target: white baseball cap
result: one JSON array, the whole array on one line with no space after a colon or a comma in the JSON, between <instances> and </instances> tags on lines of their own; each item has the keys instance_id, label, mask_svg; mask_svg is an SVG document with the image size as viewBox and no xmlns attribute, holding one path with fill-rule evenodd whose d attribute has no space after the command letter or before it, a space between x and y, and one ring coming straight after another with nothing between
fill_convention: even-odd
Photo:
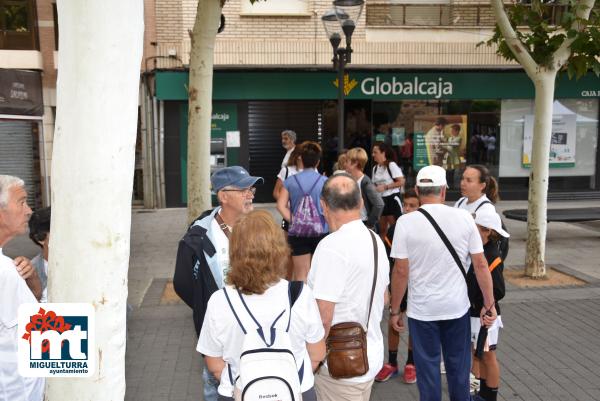
<instances>
[{"instance_id":1,"label":"white baseball cap","mask_svg":"<svg viewBox=\"0 0 600 401\"><path fill-rule=\"evenodd\" d=\"M475 223L480 226L493 230L503 237L508 238L510 237L509 233L502 228L502 224L500 216L495 211L491 211L490 208L482 208L475 213Z\"/></svg>"},{"instance_id":2,"label":"white baseball cap","mask_svg":"<svg viewBox=\"0 0 600 401\"><path fill-rule=\"evenodd\" d=\"M420 169L417 175L416 182L416 187L430 187L447 186L446 175L446 170L440 166L434 165L430 165Z\"/></svg>"}]
</instances>

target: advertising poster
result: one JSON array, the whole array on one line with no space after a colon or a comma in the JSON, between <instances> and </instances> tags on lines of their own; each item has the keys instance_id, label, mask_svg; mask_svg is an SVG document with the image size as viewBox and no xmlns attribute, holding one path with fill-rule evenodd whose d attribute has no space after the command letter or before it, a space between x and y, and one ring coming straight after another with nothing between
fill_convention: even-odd
<instances>
[{"instance_id":1,"label":"advertising poster","mask_svg":"<svg viewBox=\"0 0 600 401\"><path fill-rule=\"evenodd\" d=\"M413 166L416 171L427 165L438 165L448 170L453 170L461 168L465 163L467 135L467 115L427 115L425 116L415 116L414 121L414 153Z\"/></svg>"},{"instance_id":2,"label":"advertising poster","mask_svg":"<svg viewBox=\"0 0 600 401\"><path fill-rule=\"evenodd\" d=\"M575 166L576 134L576 114L567 114L565 115L553 115L549 165L553 168L567 168ZM523 149L522 162L523 167L527 168L531 167L534 115L526 115L524 119Z\"/></svg>"}]
</instances>

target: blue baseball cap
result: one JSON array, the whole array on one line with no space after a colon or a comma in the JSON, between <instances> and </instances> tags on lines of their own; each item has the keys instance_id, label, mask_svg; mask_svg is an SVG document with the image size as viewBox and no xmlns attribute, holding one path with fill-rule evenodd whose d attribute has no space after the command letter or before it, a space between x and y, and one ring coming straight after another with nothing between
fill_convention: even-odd
<instances>
[{"instance_id":1,"label":"blue baseball cap","mask_svg":"<svg viewBox=\"0 0 600 401\"><path fill-rule=\"evenodd\" d=\"M228 186L232 186L238 188L248 188L253 186L260 180L262 184L265 180L261 177L250 176L248 172L242 166L231 166L217 170L211 177L211 181L212 191L215 193Z\"/></svg>"}]
</instances>

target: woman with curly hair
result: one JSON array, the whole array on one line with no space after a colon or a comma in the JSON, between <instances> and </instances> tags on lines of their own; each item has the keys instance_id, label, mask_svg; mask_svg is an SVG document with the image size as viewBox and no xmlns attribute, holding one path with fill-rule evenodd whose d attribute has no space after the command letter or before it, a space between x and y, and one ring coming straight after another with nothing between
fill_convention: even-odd
<instances>
[{"instance_id":1,"label":"woman with curly hair","mask_svg":"<svg viewBox=\"0 0 600 401\"><path fill-rule=\"evenodd\" d=\"M233 394L236 383L231 380L239 375L240 358L245 335L227 299L228 294L239 296L259 325L266 329L274 327L285 331L289 316L289 336L292 350L299 372L304 366L300 387L305 401L316 400L313 371L325 356L324 331L317 304L309 287L299 282L300 291L295 300L290 301L291 285L284 277L286 272L286 265L290 252L284 233L276 223L271 214L263 210L258 210L245 215L237 222L230 239L230 267L226 276L226 288L213 294L209 301L206 314L198 342L197 351L205 355L205 362L209 370L220 382L218 389L219 400L233 400Z\"/></svg>"}]
</instances>

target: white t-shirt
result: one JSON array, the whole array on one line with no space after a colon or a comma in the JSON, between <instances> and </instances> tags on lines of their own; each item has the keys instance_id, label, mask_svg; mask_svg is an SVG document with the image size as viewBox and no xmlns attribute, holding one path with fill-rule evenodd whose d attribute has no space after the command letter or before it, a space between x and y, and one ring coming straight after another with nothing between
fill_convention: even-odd
<instances>
[{"instance_id":1,"label":"white t-shirt","mask_svg":"<svg viewBox=\"0 0 600 401\"><path fill-rule=\"evenodd\" d=\"M372 181L375 186L380 185L385 185L393 183L395 178L399 178L404 176L401 169L395 162L391 161L388 166L390 171L384 166L375 165L373 173ZM383 197L389 196L400 192L400 188L393 188L382 192L381 195Z\"/></svg>"},{"instance_id":2,"label":"white t-shirt","mask_svg":"<svg viewBox=\"0 0 600 401\"><path fill-rule=\"evenodd\" d=\"M470 305L465 280L452 256L430 222L419 212L412 212L401 216L397 221L390 256L397 259L408 259L409 265L407 316L422 321L448 320L462 317L468 310ZM470 268L470 254L483 253L483 245L473 218L468 212L441 204L426 204L420 207L429 212L453 245L466 271Z\"/></svg>"},{"instance_id":3,"label":"white t-shirt","mask_svg":"<svg viewBox=\"0 0 600 401\"><path fill-rule=\"evenodd\" d=\"M221 284L217 283L218 287L221 288L224 284L224 280L226 276L230 266L229 259L229 241L217 222L213 217L211 224L212 225L211 229L213 233L213 244L216 248L218 264L221 269L223 282Z\"/></svg>"},{"instance_id":4,"label":"white t-shirt","mask_svg":"<svg viewBox=\"0 0 600 401\"><path fill-rule=\"evenodd\" d=\"M287 166L289 159L291 154L295 148L294 146L293 148L287 151L282 161L281 166L282 168L286 166Z\"/></svg>"},{"instance_id":5,"label":"white t-shirt","mask_svg":"<svg viewBox=\"0 0 600 401\"><path fill-rule=\"evenodd\" d=\"M463 197L458 200L454 205L455 208L459 208L468 211L471 215L474 214L481 203L487 201L490 203L486 203L478 209L481 210L488 207L490 211L496 212L495 206L494 206L484 193L480 198L470 204L467 197Z\"/></svg>"},{"instance_id":6,"label":"white t-shirt","mask_svg":"<svg viewBox=\"0 0 600 401\"><path fill-rule=\"evenodd\" d=\"M37 303L36 299L16 270L14 263L11 259L3 255L0 247L0 401L42 401L45 382L43 378L34 378L22 377L18 372L18 344L17 317L18 307L25 303Z\"/></svg>"},{"instance_id":7,"label":"white t-shirt","mask_svg":"<svg viewBox=\"0 0 600 401\"><path fill-rule=\"evenodd\" d=\"M197 346L197 351L205 355L215 357L222 357L231 368L233 377L237 376L239 361L244 338L244 334L228 304L224 291L220 290L212 295L208 303L207 310ZM302 392L309 390L314 386L314 379L310 360L306 346L307 342L313 344L319 342L324 336L324 331L317 304L309 287L305 285L302 290L292 309L289 333L293 353L299 369L304 361L303 379L301 385ZM264 294L244 295L244 300L252 313L262 327L268 329L283 310L289 311L288 304L288 281L282 279L276 284L266 290ZM230 381L226 365L222 373L218 391L222 396L231 397L233 392L233 387ZM288 311L278 321L276 327L281 328L287 326ZM234 293L232 287L228 286L228 294ZM240 311L236 310L237 314L248 313L244 310Z\"/></svg>"},{"instance_id":8,"label":"white t-shirt","mask_svg":"<svg viewBox=\"0 0 600 401\"><path fill-rule=\"evenodd\" d=\"M284 166L286 167L282 167L282 168L278 174L277 177L279 179L283 182L289 177L290 177L303 170L298 171L296 167L294 166ZM287 177L286 174L286 168L287 170Z\"/></svg>"},{"instance_id":9,"label":"white t-shirt","mask_svg":"<svg viewBox=\"0 0 600 401\"><path fill-rule=\"evenodd\" d=\"M374 273L372 240L368 230L359 219L344 225L321 240L314 253L308 278L308 284L313 290L315 298L335 303L332 325L343 322L351 321L361 323L364 327L366 323ZM383 364L384 343L380 325L384 306L384 294L389 283L389 265L383 242L375 235L378 248L378 273L372 308L367 330L367 351L370 370L365 375L349 379L341 379L348 382L363 383L373 380Z\"/></svg>"}]
</instances>

